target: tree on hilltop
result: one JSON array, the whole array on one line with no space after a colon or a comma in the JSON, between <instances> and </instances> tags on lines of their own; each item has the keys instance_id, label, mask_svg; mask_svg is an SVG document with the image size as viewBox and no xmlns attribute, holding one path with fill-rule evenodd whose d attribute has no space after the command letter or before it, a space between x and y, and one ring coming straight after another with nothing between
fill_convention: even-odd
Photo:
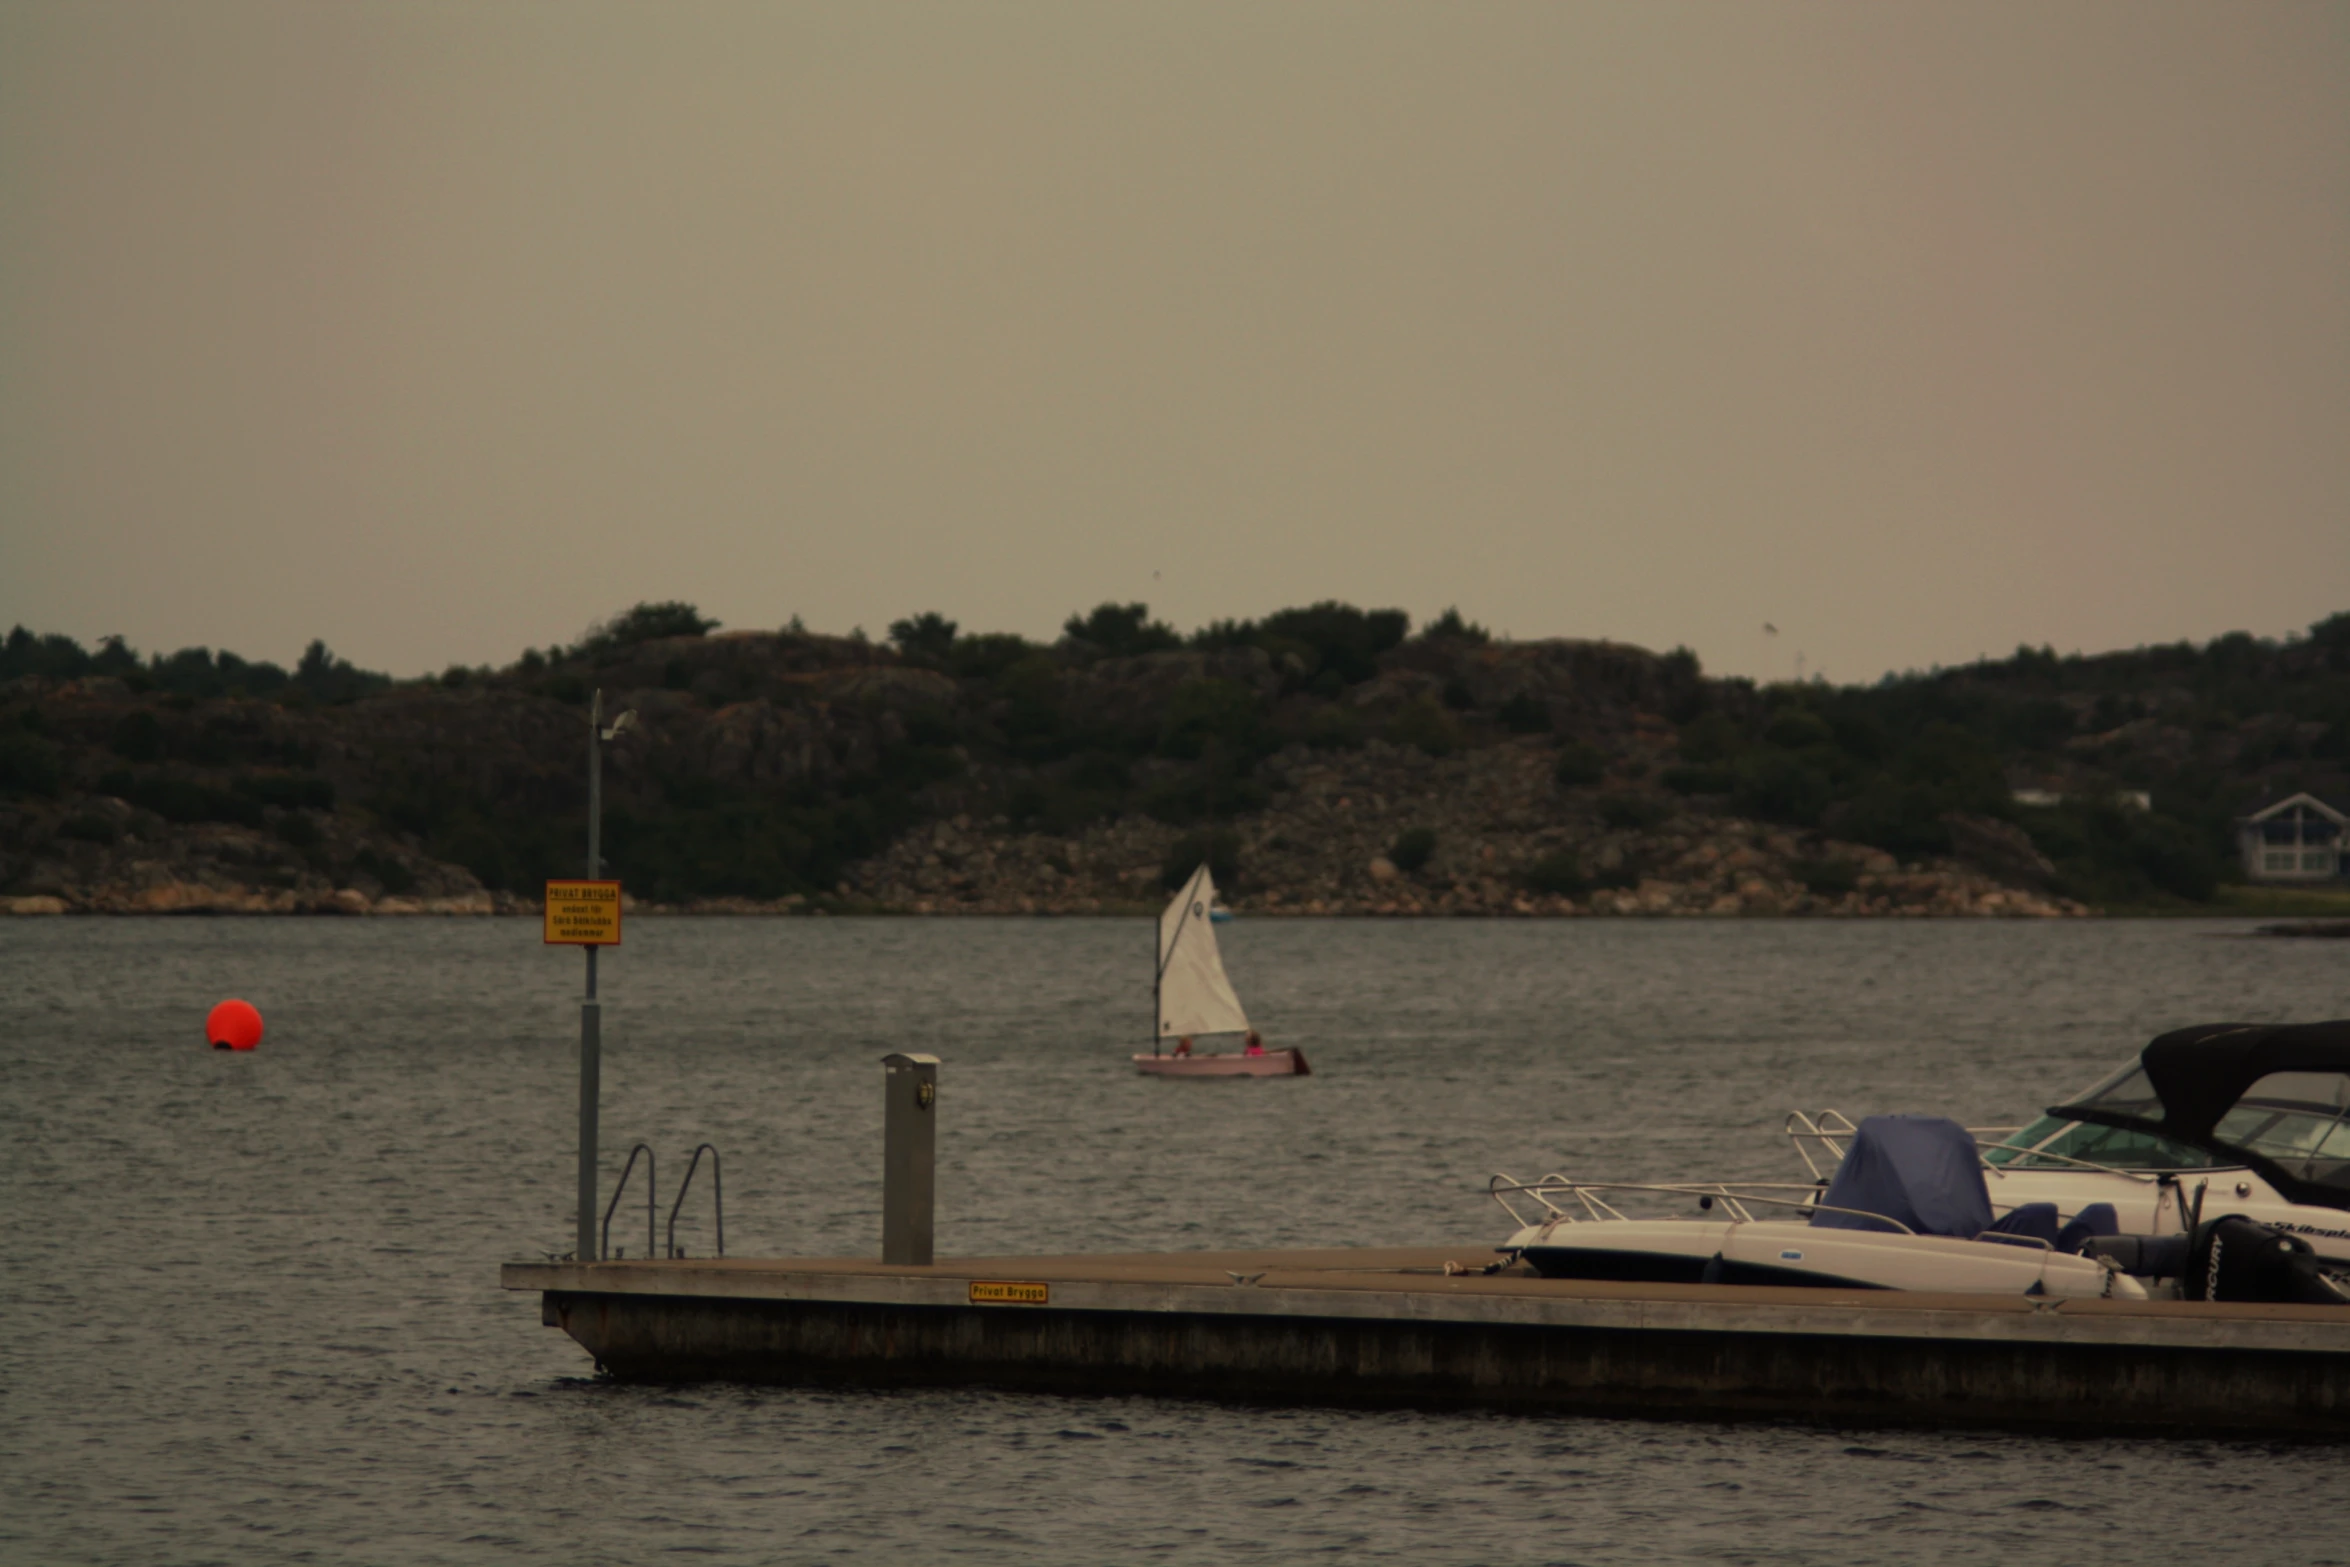
<instances>
[{"instance_id":1,"label":"tree on hilltop","mask_svg":"<svg viewBox=\"0 0 2350 1567\"><path fill-rule=\"evenodd\" d=\"M889 638L909 661L932 665L944 665L953 654L959 625L935 611L927 611L913 617L893 622L888 629Z\"/></svg>"},{"instance_id":2,"label":"tree on hilltop","mask_svg":"<svg viewBox=\"0 0 2350 1567\"><path fill-rule=\"evenodd\" d=\"M694 605L681 601L640 602L632 608L592 626L575 651L589 655L611 652L649 641L680 637L701 637L721 623L703 616Z\"/></svg>"},{"instance_id":3,"label":"tree on hilltop","mask_svg":"<svg viewBox=\"0 0 2350 1567\"><path fill-rule=\"evenodd\" d=\"M1125 657L1177 648L1182 639L1164 622L1150 620L1148 605L1139 601L1122 605L1105 602L1085 616L1072 615L1063 625L1065 636L1098 649L1104 657Z\"/></svg>"}]
</instances>

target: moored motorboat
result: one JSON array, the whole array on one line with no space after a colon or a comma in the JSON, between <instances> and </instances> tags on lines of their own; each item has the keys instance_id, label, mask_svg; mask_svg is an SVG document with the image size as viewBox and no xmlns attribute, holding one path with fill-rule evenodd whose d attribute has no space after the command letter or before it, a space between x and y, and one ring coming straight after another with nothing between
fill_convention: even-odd
<instances>
[{"instance_id":1,"label":"moored motorboat","mask_svg":"<svg viewBox=\"0 0 2350 1567\"><path fill-rule=\"evenodd\" d=\"M2139 1281L2086 1257L1985 1239L1820 1229L1799 1220L1695 1221L1683 1219L1624 1219L1581 1222L1567 1228L1523 1231L1508 1244L1544 1277L1625 1282L1697 1283L2143 1299L2148 1293Z\"/></svg>"},{"instance_id":2,"label":"moored motorboat","mask_svg":"<svg viewBox=\"0 0 2350 1567\"><path fill-rule=\"evenodd\" d=\"M1266 1049L1246 1016L1224 970L1213 929L1217 890L1208 864L1201 863L1157 921L1154 979L1154 1051L1131 1057L1143 1075L1192 1078L1277 1077L1310 1075L1311 1069L1301 1049ZM1201 1051L1195 1042L1220 1036L1243 1043L1239 1050Z\"/></svg>"},{"instance_id":3,"label":"moored motorboat","mask_svg":"<svg viewBox=\"0 0 2350 1567\"><path fill-rule=\"evenodd\" d=\"M1687 1185L1579 1182L1556 1175L1528 1184L1496 1176L1490 1190L1521 1226L1500 1249L1546 1277L1633 1282L1743 1284L2143 1299L2148 1289L2119 1265L2079 1254L2094 1234L2113 1230L2111 1211L2088 1211L2059 1227L2053 1208L1993 1213L1970 1133L1952 1121L1933 1117L1871 1116L1855 1128L1836 1176L1824 1189L1750 1183ZM1715 1217L1632 1218L1618 1207L1639 1193L1691 1201ZM1509 1199L1525 1196L1542 1206L1540 1216L1522 1215Z\"/></svg>"},{"instance_id":4,"label":"moored motorboat","mask_svg":"<svg viewBox=\"0 0 2350 1567\"><path fill-rule=\"evenodd\" d=\"M2049 1202L2068 1215L2097 1202L2112 1205L2122 1235L2179 1236L2233 1215L2301 1239L2325 1262L2350 1268L2350 1022L2298 1025L2201 1025L2168 1033L2147 1044L2137 1058L2021 1129L1991 1129L1976 1136L1992 1201L2006 1208ZM1843 1157L1853 1123L1833 1111L1790 1115L1787 1128L1815 1179L1828 1180Z\"/></svg>"},{"instance_id":5,"label":"moored motorboat","mask_svg":"<svg viewBox=\"0 0 2350 1567\"><path fill-rule=\"evenodd\" d=\"M1496 1176L1491 1189L1521 1227L1501 1249L1550 1277L1690 1283L1766 1283L1892 1289L2076 1295L2350 1305L2350 1021L2300 1025L2201 1025L2152 1040L2133 1064L2021 1130L1982 1137L1942 1118L1790 1116L1789 1129L1815 1178L1812 1183L1592 1183L1554 1175L1530 1184ZM1621 1211L1639 1196L1672 1199L1716 1217L1639 1218ZM1520 1214L1511 1197L1532 1197L1542 1212Z\"/></svg>"}]
</instances>

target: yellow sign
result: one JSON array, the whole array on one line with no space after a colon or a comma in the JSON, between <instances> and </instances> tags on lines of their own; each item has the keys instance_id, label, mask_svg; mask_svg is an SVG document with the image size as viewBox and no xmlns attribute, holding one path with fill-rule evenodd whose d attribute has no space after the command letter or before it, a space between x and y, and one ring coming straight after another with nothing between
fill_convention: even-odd
<instances>
[{"instance_id":1,"label":"yellow sign","mask_svg":"<svg viewBox=\"0 0 2350 1567\"><path fill-rule=\"evenodd\" d=\"M1049 1304L1049 1289L1047 1284L1040 1282L971 1281L969 1285L969 1299L972 1304Z\"/></svg>"},{"instance_id":2,"label":"yellow sign","mask_svg":"<svg viewBox=\"0 0 2350 1567\"><path fill-rule=\"evenodd\" d=\"M545 888L543 941L548 944L616 945L621 943L621 884L617 881L547 881Z\"/></svg>"}]
</instances>

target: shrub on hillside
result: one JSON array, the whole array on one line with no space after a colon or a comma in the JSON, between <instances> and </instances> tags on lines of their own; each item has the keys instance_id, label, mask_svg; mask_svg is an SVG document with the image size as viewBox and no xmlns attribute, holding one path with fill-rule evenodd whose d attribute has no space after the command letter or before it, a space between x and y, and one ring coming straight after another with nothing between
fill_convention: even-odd
<instances>
[{"instance_id":1,"label":"shrub on hillside","mask_svg":"<svg viewBox=\"0 0 2350 1567\"><path fill-rule=\"evenodd\" d=\"M934 611L927 611L913 617L892 622L889 628L889 639L909 661L936 668L944 668L951 659L957 637L958 625Z\"/></svg>"},{"instance_id":2,"label":"shrub on hillside","mask_svg":"<svg viewBox=\"0 0 2350 1567\"><path fill-rule=\"evenodd\" d=\"M266 805L287 809L333 810L336 797L333 782L317 775L289 773L249 773L236 778L232 785L236 792Z\"/></svg>"},{"instance_id":3,"label":"shrub on hillside","mask_svg":"<svg viewBox=\"0 0 2350 1567\"><path fill-rule=\"evenodd\" d=\"M305 697L316 701L336 704L349 703L391 685L390 676L359 669L333 654L322 639L315 639L307 646L293 676L278 698Z\"/></svg>"},{"instance_id":4,"label":"shrub on hillside","mask_svg":"<svg viewBox=\"0 0 2350 1567\"><path fill-rule=\"evenodd\" d=\"M378 882L386 893L396 896L412 892L417 885L415 876L403 863L377 853L371 849L363 849L354 859L353 868Z\"/></svg>"},{"instance_id":5,"label":"shrub on hillside","mask_svg":"<svg viewBox=\"0 0 2350 1567\"><path fill-rule=\"evenodd\" d=\"M1042 650L1021 636L1007 633L988 633L957 636L952 647L952 673L966 679L994 680L1025 659L1038 655Z\"/></svg>"},{"instance_id":6,"label":"shrub on hillside","mask_svg":"<svg viewBox=\"0 0 2350 1567\"><path fill-rule=\"evenodd\" d=\"M1059 666L1041 652L1014 663L1001 674L996 685L1004 703L1001 726L1007 750L1016 758L1026 761L1050 761L1067 754L1076 735L1064 708L1064 683Z\"/></svg>"},{"instance_id":7,"label":"shrub on hillside","mask_svg":"<svg viewBox=\"0 0 2350 1567\"><path fill-rule=\"evenodd\" d=\"M1424 642L1457 642L1470 645L1484 645L1490 642L1490 634L1483 626L1464 619L1456 607L1448 607L1445 611L1422 628L1418 639Z\"/></svg>"},{"instance_id":8,"label":"shrub on hillside","mask_svg":"<svg viewBox=\"0 0 2350 1567\"><path fill-rule=\"evenodd\" d=\"M117 824L109 817L93 812L81 812L70 817L61 824L60 830L67 838L108 846L117 841L119 834Z\"/></svg>"},{"instance_id":9,"label":"shrub on hillside","mask_svg":"<svg viewBox=\"0 0 2350 1567\"><path fill-rule=\"evenodd\" d=\"M1501 705L1497 715L1504 727L1514 734L1533 734L1549 732L1553 726L1548 705L1526 692L1518 692Z\"/></svg>"},{"instance_id":10,"label":"shrub on hillside","mask_svg":"<svg viewBox=\"0 0 2350 1567\"><path fill-rule=\"evenodd\" d=\"M1665 768L1659 778L1665 788L1682 795L1729 793L1733 785L1733 776L1728 768L1717 766L1700 766L1683 764Z\"/></svg>"},{"instance_id":11,"label":"shrub on hillside","mask_svg":"<svg viewBox=\"0 0 2350 1567\"><path fill-rule=\"evenodd\" d=\"M1077 787L1066 783L1030 782L1014 790L1006 803L1005 812L1015 827L1058 835L1074 834L1097 821L1117 815L1122 799L1122 792Z\"/></svg>"},{"instance_id":12,"label":"shrub on hillside","mask_svg":"<svg viewBox=\"0 0 2350 1567\"><path fill-rule=\"evenodd\" d=\"M2216 890L2220 860L2204 840L2184 824L2159 812L2141 810L2117 800L2082 801L2024 813L2034 844L2058 866L2060 887L2070 895L2098 902L2141 903L2173 898L2194 902L2208 901Z\"/></svg>"},{"instance_id":13,"label":"shrub on hillside","mask_svg":"<svg viewBox=\"0 0 2350 1567\"><path fill-rule=\"evenodd\" d=\"M1085 616L1073 615L1063 624L1064 635L1104 657L1128 657L1180 647L1182 641L1170 626L1150 619L1148 605L1139 601L1121 605L1104 602Z\"/></svg>"},{"instance_id":14,"label":"shrub on hillside","mask_svg":"<svg viewBox=\"0 0 2350 1567\"><path fill-rule=\"evenodd\" d=\"M1386 858L1399 870L1407 874L1415 874L1426 866L1436 848L1437 836L1431 828L1417 827L1406 830L1397 836L1388 849Z\"/></svg>"},{"instance_id":15,"label":"shrub on hillside","mask_svg":"<svg viewBox=\"0 0 2350 1567\"><path fill-rule=\"evenodd\" d=\"M1526 890L1546 896L1577 896L1590 886L1576 854L1566 850L1557 850L1538 858L1520 872L1517 879Z\"/></svg>"},{"instance_id":16,"label":"shrub on hillside","mask_svg":"<svg viewBox=\"0 0 2350 1567\"><path fill-rule=\"evenodd\" d=\"M1186 681L1175 689L1166 706L1157 743L1158 754L1175 759L1198 759L1215 745L1241 754L1256 749L1262 722L1262 704L1254 691L1233 681L1211 678Z\"/></svg>"},{"instance_id":17,"label":"shrub on hillside","mask_svg":"<svg viewBox=\"0 0 2350 1567\"><path fill-rule=\"evenodd\" d=\"M1317 707L1307 721L1304 738L1309 746L1323 750L1349 750L1359 748L1365 740L1362 722L1356 710L1337 704L1326 704Z\"/></svg>"},{"instance_id":18,"label":"shrub on hillside","mask_svg":"<svg viewBox=\"0 0 2350 1567\"><path fill-rule=\"evenodd\" d=\"M1764 739L1767 744L1789 750L1800 750L1810 746L1834 744L1835 735L1827 720L1803 706L1791 704L1780 707L1765 726Z\"/></svg>"},{"instance_id":19,"label":"shrub on hillside","mask_svg":"<svg viewBox=\"0 0 2350 1567\"><path fill-rule=\"evenodd\" d=\"M1258 620L1219 620L1202 627L1189 641L1202 651L1252 647L1263 650L1287 676L1289 688L1331 697L1377 674L1379 656L1402 643L1409 629L1409 616L1399 608L1365 611L1337 601L1326 601L1309 606L1284 609Z\"/></svg>"},{"instance_id":20,"label":"shrub on hillside","mask_svg":"<svg viewBox=\"0 0 2350 1567\"><path fill-rule=\"evenodd\" d=\"M1658 827L1673 814L1673 807L1667 802L1650 796L1620 793L1603 797L1598 804L1599 813L1603 821L1612 828L1645 831Z\"/></svg>"},{"instance_id":21,"label":"shrub on hillside","mask_svg":"<svg viewBox=\"0 0 2350 1567\"><path fill-rule=\"evenodd\" d=\"M1210 765L1193 769L1155 784L1142 796L1142 807L1145 813L1160 821L1177 825L1204 819L1238 816L1262 809L1269 800L1269 790L1255 778L1224 767Z\"/></svg>"},{"instance_id":22,"label":"shrub on hillside","mask_svg":"<svg viewBox=\"0 0 2350 1567\"><path fill-rule=\"evenodd\" d=\"M259 800L217 789L185 778L151 775L130 780L127 788L117 792L130 803L150 811L172 823L182 825L212 821L255 827L263 826L264 814Z\"/></svg>"},{"instance_id":23,"label":"shrub on hillside","mask_svg":"<svg viewBox=\"0 0 2350 1567\"><path fill-rule=\"evenodd\" d=\"M1413 746L1431 756L1441 757L1453 754L1461 748L1460 734L1453 720L1435 701L1423 696L1401 708L1387 726L1387 738L1394 743Z\"/></svg>"},{"instance_id":24,"label":"shrub on hillside","mask_svg":"<svg viewBox=\"0 0 2350 1567\"><path fill-rule=\"evenodd\" d=\"M1230 890L1239 880L1239 838L1231 831L1213 830L1186 835L1171 846L1162 863L1162 886L1170 892L1180 889L1202 863L1206 863L1219 888Z\"/></svg>"},{"instance_id":25,"label":"shrub on hillside","mask_svg":"<svg viewBox=\"0 0 2350 1567\"><path fill-rule=\"evenodd\" d=\"M1409 615L1398 609L1364 611L1337 601L1324 601L1307 607L1284 609L1264 618L1257 629L1266 643L1290 643L1310 651L1310 667L1317 673L1334 673L1344 685L1358 684L1378 673L1377 657L1402 643L1409 629Z\"/></svg>"},{"instance_id":26,"label":"shrub on hillside","mask_svg":"<svg viewBox=\"0 0 2350 1567\"><path fill-rule=\"evenodd\" d=\"M151 763L161 760L166 752L162 725L152 712L140 708L124 715L110 728L108 747L124 759L138 763Z\"/></svg>"},{"instance_id":27,"label":"shrub on hillside","mask_svg":"<svg viewBox=\"0 0 2350 1567\"><path fill-rule=\"evenodd\" d=\"M1748 817L1806 827L1817 826L1836 793L1830 779L1802 758L1782 750L1768 749L1746 754L1731 768L1733 809Z\"/></svg>"},{"instance_id":28,"label":"shrub on hillside","mask_svg":"<svg viewBox=\"0 0 2350 1567\"><path fill-rule=\"evenodd\" d=\"M1813 895L1825 898L1840 898L1857 889L1861 868L1850 859L1839 857L1808 857L1794 861L1791 868L1796 879Z\"/></svg>"},{"instance_id":29,"label":"shrub on hillside","mask_svg":"<svg viewBox=\"0 0 2350 1567\"><path fill-rule=\"evenodd\" d=\"M1606 772L1605 756L1592 746L1572 741L1562 747L1553 768L1554 779L1559 786L1567 788L1581 788L1595 786L1603 780Z\"/></svg>"},{"instance_id":30,"label":"shrub on hillside","mask_svg":"<svg viewBox=\"0 0 2350 1567\"><path fill-rule=\"evenodd\" d=\"M675 637L701 637L720 624L714 619L702 616L695 606L681 601L643 602L592 627L578 645L576 652L589 655L609 654L645 642Z\"/></svg>"},{"instance_id":31,"label":"shrub on hillside","mask_svg":"<svg viewBox=\"0 0 2350 1567\"><path fill-rule=\"evenodd\" d=\"M62 762L57 746L37 736L19 729L0 733L0 793L14 792L48 797L56 793L62 778Z\"/></svg>"}]
</instances>

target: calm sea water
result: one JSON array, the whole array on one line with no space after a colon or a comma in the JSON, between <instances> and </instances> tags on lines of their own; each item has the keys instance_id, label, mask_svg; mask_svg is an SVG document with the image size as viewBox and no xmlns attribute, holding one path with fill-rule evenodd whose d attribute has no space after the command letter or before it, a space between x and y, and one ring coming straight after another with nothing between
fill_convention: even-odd
<instances>
[{"instance_id":1,"label":"calm sea water","mask_svg":"<svg viewBox=\"0 0 2350 1567\"><path fill-rule=\"evenodd\" d=\"M528 1297L497 1290L497 1264L570 1249L578 955L541 948L531 922L16 920L0 933L0 1561L38 1563L978 1561L1850 1562L2093 1561L2147 1553L2273 1563L2350 1560L2350 1456L2327 1446L1227 1407L1157 1400L609 1386ZM1238 922L1222 932L1229 970L1271 1040L1309 1050L1317 1076L1269 1084L1144 1082L1123 1061L1149 1023L1145 921L640 921L606 961L606 1151L652 1142L670 1184L696 1141L724 1150L731 1254L877 1251L881 1055L906 1048L942 1056L940 1249L953 1253L1364 1243L1494 1244L1508 1223L1481 1193L1490 1171L1787 1177L1797 1167L1776 1129L1788 1107L1942 1111L1978 1123L2020 1120L2182 1023L2350 1015L2350 952L2339 943L2238 940L2243 926L2161 922ZM263 1008L270 1034L250 1056L203 1049L204 1011L232 993ZM642 1208L614 1232L641 1255ZM706 1219L681 1223L681 1240L706 1251Z\"/></svg>"}]
</instances>

